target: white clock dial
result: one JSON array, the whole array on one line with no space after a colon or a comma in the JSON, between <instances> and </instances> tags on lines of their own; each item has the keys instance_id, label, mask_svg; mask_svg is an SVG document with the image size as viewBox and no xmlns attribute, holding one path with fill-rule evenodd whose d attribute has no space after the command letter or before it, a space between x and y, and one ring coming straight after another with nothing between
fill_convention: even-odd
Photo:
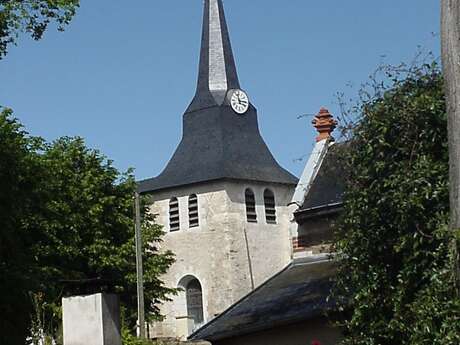
<instances>
[{"instance_id":1,"label":"white clock dial","mask_svg":"<svg viewBox=\"0 0 460 345\"><path fill-rule=\"evenodd\" d=\"M241 115L245 113L246 113L249 108L249 100L247 95L244 91L240 90L234 90L231 96L230 101L232 108L236 113Z\"/></svg>"}]
</instances>

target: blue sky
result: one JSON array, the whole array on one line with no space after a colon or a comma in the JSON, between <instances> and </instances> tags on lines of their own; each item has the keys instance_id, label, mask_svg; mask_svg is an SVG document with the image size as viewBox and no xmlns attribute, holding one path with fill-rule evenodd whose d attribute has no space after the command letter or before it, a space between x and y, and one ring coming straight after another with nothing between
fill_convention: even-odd
<instances>
[{"instance_id":1,"label":"blue sky","mask_svg":"<svg viewBox=\"0 0 460 345\"><path fill-rule=\"evenodd\" d=\"M180 140L182 129L182 115L194 95L196 82L202 19L202 0L148 1L83 0L76 17L64 33L49 30L42 41L36 42L22 36L17 47L12 47L6 59L0 61L0 104L11 107L30 133L51 140L61 136L83 136L90 147L97 148L114 161L116 166L123 170L134 166L137 178L153 177L161 172ZM276 159L294 174L299 175L305 163L297 160L310 152L316 135L310 123L311 118L298 119L298 115L316 113L322 105L335 114L339 111L334 94L341 91L354 95L347 84L360 85L381 62L398 63L413 58L419 45L439 56L439 1L435 0L340 0L225 0L225 9L241 84L258 110L261 132Z\"/></svg>"}]
</instances>

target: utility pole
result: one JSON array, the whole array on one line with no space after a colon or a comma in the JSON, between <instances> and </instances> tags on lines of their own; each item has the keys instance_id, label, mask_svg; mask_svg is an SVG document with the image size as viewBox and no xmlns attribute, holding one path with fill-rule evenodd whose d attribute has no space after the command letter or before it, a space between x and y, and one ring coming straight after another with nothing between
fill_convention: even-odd
<instances>
[{"instance_id":1,"label":"utility pole","mask_svg":"<svg viewBox=\"0 0 460 345\"><path fill-rule=\"evenodd\" d=\"M139 337L143 339L146 337L145 331L145 319L144 300L143 277L142 246L141 221L140 212L140 196L138 192L135 192L135 231L136 253L136 260L137 282L138 311L138 321Z\"/></svg>"},{"instance_id":2,"label":"utility pole","mask_svg":"<svg viewBox=\"0 0 460 345\"><path fill-rule=\"evenodd\" d=\"M445 82L445 91L447 104L448 126L448 132L450 175L450 210L451 214L450 223L450 228L453 234L452 247L452 251L454 255L453 270L457 286L457 291L460 295L460 261L459 253L460 231L460 0L441 0L441 34L442 56L443 69Z\"/></svg>"}]
</instances>

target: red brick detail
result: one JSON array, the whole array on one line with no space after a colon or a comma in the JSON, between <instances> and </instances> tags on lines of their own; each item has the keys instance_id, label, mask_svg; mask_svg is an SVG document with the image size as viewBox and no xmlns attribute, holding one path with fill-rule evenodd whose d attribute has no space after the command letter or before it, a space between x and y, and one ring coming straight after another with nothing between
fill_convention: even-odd
<instances>
[{"instance_id":1,"label":"red brick detail","mask_svg":"<svg viewBox=\"0 0 460 345\"><path fill-rule=\"evenodd\" d=\"M305 250L308 246L306 242L306 237L302 237L302 236L300 237L294 237L292 238L292 242L293 250L296 252Z\"/></svg>"}]
</instances>

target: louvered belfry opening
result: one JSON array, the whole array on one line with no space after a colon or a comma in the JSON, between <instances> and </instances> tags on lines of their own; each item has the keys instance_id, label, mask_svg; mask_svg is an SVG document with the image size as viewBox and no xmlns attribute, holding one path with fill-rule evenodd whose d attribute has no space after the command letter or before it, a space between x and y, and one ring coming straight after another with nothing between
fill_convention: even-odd
<instances>
[{"instance_id":1,"label":"louvered belfry opening","mask_svg":"<svg viewBox=\"0 0 460 345\"><path fill-rule=\"evenodd\" d=\"M276 213L275 198L274 194L271 190L267 189L266 189L264 193L265 214L267 224L277 224Z\"/></svg>"},{"instance_id":2,"label":"louvered belfry opening","mask_svg":"<svg viewBox=\"0 0 460 345\"><path fill-rule=\"evenodd\" d=\"M199 216L198 203L198 199L197 195L194 194L189 197L188 211L189 213L189 227L191 228L200 226L199 225Z\"/></svg>"},{"instance_id":3,"label":"louvered belfry opening","mask_svg":"<svg viewBox=\"0 0 460 345\"><path fill-rule=\"evenodd\" d=\"M253 223L257 223L257 217L256 208L255 197L254 192L250 189L246 189L245 194L246 212L247 218L247 222Z\"/></svg>"},{"instance_id":4,"label":"louvered belfry opening","mask_svg":"<svg viewBox=\"0 0 460 345\"><path fill-rule=\"evenodd\" d=\"M170 200L169 207L169 219L170 231L176 231L180 230L180 224L179 207L179 203L177 198L173 198Z\"/></svg>"}]
</instances>

